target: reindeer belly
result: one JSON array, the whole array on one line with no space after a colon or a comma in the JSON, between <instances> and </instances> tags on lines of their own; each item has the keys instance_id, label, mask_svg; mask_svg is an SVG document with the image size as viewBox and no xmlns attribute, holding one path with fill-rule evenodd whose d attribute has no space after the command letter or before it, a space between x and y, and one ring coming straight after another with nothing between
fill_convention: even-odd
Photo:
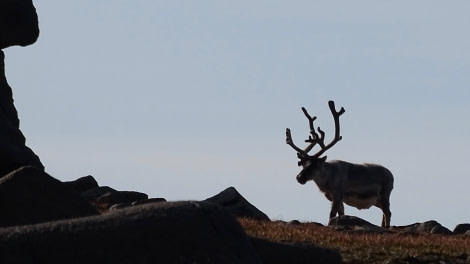
<instances>
[{"instance_id":1,"label":"reindeer belly","mask_svg":"<svg viewBox=\"0 0 470 264\"><path fill-rule=\"evenodd\" d=\"M380 199L379 193L380 193L380 185L349 185L344 191L343 202L350 206L355 207L359 209L369 209L370 207L378 204Z\"/></svg>"},{"instance_id":2,"label":"reindeer belly","mask_svg":"<svg viewBox=\"0 0 470 264\"><path fill-rule=\"evenodd\" d=\"M378 197L376 196L365 197L351 196L346 196L343 198L343 202L350 206L355 207L359 209L368 209L372 206L376 205L378 201Z\"/></svg>"}]
</instances>

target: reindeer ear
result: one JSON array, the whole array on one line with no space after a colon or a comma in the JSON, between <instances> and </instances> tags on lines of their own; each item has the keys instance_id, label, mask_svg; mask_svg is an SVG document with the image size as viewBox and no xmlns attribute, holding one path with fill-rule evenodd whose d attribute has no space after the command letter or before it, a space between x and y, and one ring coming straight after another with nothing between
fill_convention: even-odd
<instances>
[{"instance_id":1,"label":"reindeer ear","mask_svg":"<svg viewBox=\"0 0 470 264\"><path fill-rule=\"evenodd\" d=\"M324 162L326 161L327 157L328 156L324 156L324 157L319 158L319 161Z\"/></svg>"}]
</instances>

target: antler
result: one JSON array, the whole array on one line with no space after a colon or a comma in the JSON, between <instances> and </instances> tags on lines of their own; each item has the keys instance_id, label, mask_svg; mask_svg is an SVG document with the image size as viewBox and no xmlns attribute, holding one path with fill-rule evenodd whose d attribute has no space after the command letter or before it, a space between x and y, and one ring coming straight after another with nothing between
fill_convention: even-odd
<instances>
[{"instance_id":1,"label":"antler","mask_svg":"<svg viewBox=\"0 0 470 264\"><path fill-rule=\"evenodd\" d=\"M334 118L335 126L335 136L333 140L327 145L325 147L324 140L324 133L318 126L318 130L322 136L322 137L318 139L318 144L322 147L320 148L322 149L312 156L310 157L313 159L319 158L325 151L329 149L342 139L342 136L340 136L340 130L339 117L345 112L345 108L341 107L340 111L336 111L335 105L334 101L330 100L328 103L331 112ZM310 138L309 140L306 140L306 142L310 142Z\"/></svg>"},{"instance_id":2,"label":"antler","mask_svg":"<svg viewBox=\"0 0 470 264\"><path fill-rule=\"evenodd\" d=\"M342 139L340 132L339 117L346 111L342 106L340 111L336 111L335 105L334 101L329 101L328 104L331 112L334 118L335 126L335 136L333 140L326 146L324 142L325 134L319 127L317 128L319 136L315 130L313 123L316 118L315 116L310 116L307 111L303 106L302 111L309 121L310 133L309 138L305 142L311 143L303 150L296 146L293 142L289 128L286 129L286 143L292 147L293 149L297 151L297 155L300 160L298 163L299 166L303 164L303 162L309 159L316 159L320 157L325 151L329 149ZM317 143L321 149L317 153L312 156L308 155L308 153Z\"/></svg>"},{"instance_id":3,"label":"antler","mask_svg":"<svg viewBox=\"0 0 470 264\"><path fill-rule=\"evenodd\" d=\"M301 166L303 162L309 158L308 152L309 147L308 147L304 150L303 150L295 145L293 142L291 135L290 129L288 127L286 130L286 143L292 147L293 149L297 151L297 157L301 160L298 162L298 166ZM311 144L313 148L313 146L315 144Z\"/></svg>"}]
</instances>

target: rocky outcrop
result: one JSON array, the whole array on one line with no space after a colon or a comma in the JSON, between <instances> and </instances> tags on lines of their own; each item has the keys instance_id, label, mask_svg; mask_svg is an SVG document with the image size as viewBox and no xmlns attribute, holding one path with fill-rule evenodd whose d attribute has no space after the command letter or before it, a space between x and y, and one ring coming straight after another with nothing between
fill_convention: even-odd
<instances>
[{"instance_id":1,"label":"rocky outcrop","mask_svg":"<svg viewBox=\"0 0 470 264\"><path fill-rule=\"evenodd\" d=\"M217 205L201 202L178 202L174 203L155 203L131 207L98 216L79 218L67 221L59 221L27 226L0 229L0 263L262 263L262 261L238 222L225 210Z\"/></svg>"},{"instance_id":2,"label":"rocky outcrop","mask_svg":"<svg viewBox=\"0 0 470 264\"><path fill-rule=\"evenodd\" d=\"M248 238L235 217L224 208L212 203L187 201L185 202L175 202L153 203L130 207L97 216L87 217L0 229L0 263L144 263L264 263L268 264L285 263L341 263L341 257L337 251L309 245L297 245L276 243L257 238Z\"/></svg>"},{"instance_id":3,"label":"rocky outcrop","mask_svg":"<svg viewBox=\"0 0 470 264\"><path fill-rule=\"evenodd\" d=\"M207 202L214 203L224 207L230 211L234 216L239 217L244 217L251 218L257 220L261 220L270 221L269 217L250 203L233 187L230 187L216 195L205 200Z\"/></svg>"},{"instance_id":4,"label":"rocky outcrop","mask_svg":"<svg viewBox=\"0 0 470 264\"><path fill-rule=\"evenodd\" d=\"M101 213L105 213L114 210L142 204L162 202L167 200L163 198L149 198L147 194L134 191L119 191L107 186L100 186L93 176L89 175L73 181L63 182L67 186L80 194L80 196L89 202Z\"/></svg>"},{"instance_id":5,"label":"rocky outcrop","mask_svg":"<svg viewBox=\"0 0 470 264\"><path fill-rule=\"evenodd\" d=\"M25 46L34 43L37 39L39 35L38 19L35 8L33 5L32 0L14 0L10 1L0 1L0 49L15 45Z\"/></svg>"},{"instance_id":6,"label":"rocky outcrop","mask_svg":"<svg viewBox=\"0 0 470 264\"><path fill-rule=\"evenodd\" d=\"M97 211L87 201L82 198L75 192L61 182L41 170L34 167L23 167L14 171L0 179L0 227L13 226L32 224L63 219L67 219L92 215L96 215Z\"/></svg>"}]
</instances>

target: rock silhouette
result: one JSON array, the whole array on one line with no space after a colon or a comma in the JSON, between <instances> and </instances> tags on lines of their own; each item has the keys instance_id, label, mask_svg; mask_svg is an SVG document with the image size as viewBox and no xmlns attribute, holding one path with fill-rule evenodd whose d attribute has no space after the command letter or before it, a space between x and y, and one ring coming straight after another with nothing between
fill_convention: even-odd
<instances>
[{"instance_id":1,"label":"rock silhouette","mask_svg":"<svg viewBox=\"0 0 470 264\"><path fill-rule=\"evenodd\" d=\"M10 172L23 166L31 165L41 169L45 169L39 158L30 148L26 146L26 140L20 129L20 123L14 103L12 90L7 81L5 74L4 54L3 49L12 46L26 46L34 43L37 39L39 35L38 19L35 8L31 0L2 0L0 3L0 177L2 177Z\"/></svg>"},{"instance_id":2,"label":"rock silhouette","mask_svg":"<svg viewBox=\"0 0 470 264\"><path fill-rule=\"evenodd\" d=\"M233 187L230 187L216 195L205 200L205 201L217 204L226 208L236 217L246 217L258 220L263 220L270 221L269 217L250 203Z\"/></svg>"},{"instance_id":3,"label":"rock silhouette","mask_svg":"<svg viewBox=\"0 0 470 264\"><path fill-rule=\"evenodd\" d=\"M264 221L268 216L249 203L233 186L206 201L165 202L163 198L150 198L145 194L129 191L117 191L110 187L100 186L91 175L71 182L61 182L39 169L28 166L19 169L0 179L0 228L0 259L0 263L156 263L290 263L308 263L314 260L318 263L341 263L341 257L337 251L310 246L298 246L271 242L262 239L248 237L236 219L237 212L244 212L243 216L261 216ZM108 206L114 203L116 209L108 210ZM109 199L108 195L119 198ZM125 203L120 203L122 199L127 199Z\"/></svg>"},{"instance_id":4,"label":"rock silhouette","mask_svg":"<svg viewBox=\"0 0 470 264\"><path fill-rule=\"evenodd\" d=\"M37 39L39 35L38 19L35 8L31 0L14 0L10 1L0 1L0 30L1 34L0 43L0 49L15 45L24 46L33 44Z\"/></svg>"},{"instance_id":5,"label":"rock silhouette","mask_svg":"<svg viewBox=\"0 0 470 264\"><path fill-rule=\"evenodd\" d=\"M38 223L63 219L74 218L98 214L94 207L92 206L77 193L69 188L61 182L41 170L34 167L23 167L14 171L0 179L0 227L13 226Z\"/></svg>"}]
</instances>

